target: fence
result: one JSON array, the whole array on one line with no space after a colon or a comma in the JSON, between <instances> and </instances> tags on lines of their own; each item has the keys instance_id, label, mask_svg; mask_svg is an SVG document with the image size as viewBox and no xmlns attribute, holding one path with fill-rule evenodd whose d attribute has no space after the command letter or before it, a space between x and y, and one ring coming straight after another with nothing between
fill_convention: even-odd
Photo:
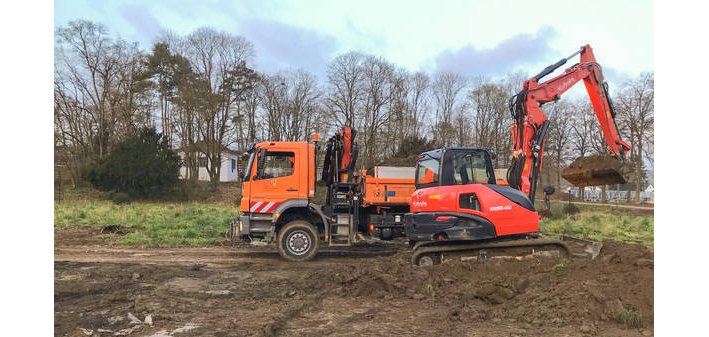
<instances>
[{"instance_id":1,"label":"fence","mask_svg":"<svg viewBox=\"0 0 709 337\"><path fill-rule=\"evenodd\" d=\"M605 200L608 202L624 202L628 200L628 193L630 193L630 200L634 202L636 195L636 191L606 190ZM602 201L602 189L590 189L586 188L584 192L584 197L583 201L596 202ZM640 202L654 202L654 192L642 191L640 194ZM580 188L571 188L568 193L574 198L580 198Z\"/></svg>"}]
</instances>

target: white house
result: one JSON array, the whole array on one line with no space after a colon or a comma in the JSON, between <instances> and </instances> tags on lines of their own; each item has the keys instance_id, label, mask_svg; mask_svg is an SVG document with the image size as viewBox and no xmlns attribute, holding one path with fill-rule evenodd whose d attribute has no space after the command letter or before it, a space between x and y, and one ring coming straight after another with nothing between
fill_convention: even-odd
<instances>
[{"instance_id":1,"label":"white house","mask_svg":"<svg viewBox=\"0 0 709 337\"><path fill-rule=\"evenodd\" d=\"M238 171L239 159L239 155L236 151L226 148L221 152L220 182L233 182L239 180ZM210 181L209 173L207 168L208 162L207 158L202 154L198 154L198 163L199 169L198 180L203 181ZM187 172L187 168L183 165L180 169L180 179L185 179ZM184 158L184 154L183 150L178 152L181 158Z\"/></svg>"}]
</instances>

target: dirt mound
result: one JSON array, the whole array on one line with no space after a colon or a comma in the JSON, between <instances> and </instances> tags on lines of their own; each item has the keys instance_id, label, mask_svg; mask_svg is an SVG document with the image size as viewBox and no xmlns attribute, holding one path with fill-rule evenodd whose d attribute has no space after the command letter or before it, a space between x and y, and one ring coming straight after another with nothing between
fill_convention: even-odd
<instances>
[{"instance_id":1,"label":"dirt mound","mask_svg":"<svg viewBox=\"0 0 709 337\"><path fill-rule=\"evenodd\" d=\"M602 156L594 156L578 158L562 171L561 176L575 186L595 186L615 184L622 184L626 183L625 172L626 170L618 159L604 155Z\"/></svg>"},{"instance_id":2,"label":"dirt mound","mask_svg":"<svg viewBox=\"0 0 709 337\"><path fill-rule=\"evenodd\" d=\"M480 336L638 336L653 332L653 252L641 246L605 241L603 250L596 260L525 259L521 261L449 261L430 267L418 267L410 265L411 251L381 257L321 256L307 263L290 263L273 256L243 256L232 253L240 247L173 249L107 249L110 255L102 254L96 245L55 250L54 308L55 336L114 335L130 332L134 335L150 336L194 326L188 335L227 336L372 336L395 335L462 336L474 331ZM71 254L81 254L80 259L74 262Z\"/></svg>"},{"instance_id":3,"label":"dirt mound","mask_svg":"<svg viewBox=\"0 0 709 337\"><path fill-rule=\"evenodd\" d=\"M336 293L355 298L364 297L388 300L401 297L417 300L442 301L451 307L451 319L470 316L482 318L511 319L533 325L550 324L559 326L570 323L581 324L598 321L614 321L632 327L653 325L653 253L642 246L606 242L600 256L595 261L540 258L520 261L449 261L443 264L425 268L410 266L410 253L402 253L389 257L364 260L360 263L337 266L330 272L313 274L311 279L317 287L337 286Z\"/></svg>"}]
</instances>

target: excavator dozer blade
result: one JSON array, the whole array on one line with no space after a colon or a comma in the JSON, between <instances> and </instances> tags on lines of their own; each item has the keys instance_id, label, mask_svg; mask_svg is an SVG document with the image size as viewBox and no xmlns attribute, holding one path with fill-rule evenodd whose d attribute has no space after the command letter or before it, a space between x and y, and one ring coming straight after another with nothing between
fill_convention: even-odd
<instances>
[{"instance_id":1,"label":"excavator dozer blade","mask_svg":"<svg viewBox=\"0 0 709 337\"><path fill-rule=\"evenodd\" d=\"M597 155L598 156L582 157L577 159L568 167L562 171L561 176L574 186L596 186L618 184L625 184L627 181L623 174L624 170L621 161L613 157Z\"/></svg>"}]
</instances>

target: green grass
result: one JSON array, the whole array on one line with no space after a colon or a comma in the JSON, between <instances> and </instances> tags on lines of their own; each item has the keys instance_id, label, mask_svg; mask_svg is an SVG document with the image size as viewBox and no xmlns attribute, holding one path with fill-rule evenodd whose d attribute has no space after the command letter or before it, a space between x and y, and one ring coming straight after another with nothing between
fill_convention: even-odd
<instances>
[{"instance_id":1,"label":"green grass","mask_svg":"<svg viewBox=\"0 0 709 337\"><path fill-rule=\"evenodd\" d=\"M576 205L581 212L570 215L564 212L564 203L552 203L552 216L543 218L540 224L540 231L545 234L552 235L559 235L564 234L592 240L612 240L641 243L648 247L654 247L654 215L649 211L633 211L611 206L596 206Z\"/></svg>"},{"instance_id":2,"label":"green grass","mask_svg":"<svg viewBox=\"0 0 709 337\"><path fill-rule=\"evenodd\" d=\"M75 228L93 228L100 229L106 226L115 225L127 228L129 232L125 234L102 234L104 238L115 243L133 246L200 246L214 244L224 239L224 233L229 229L229 224L238 213L238 208L233 206L217 204L139 202L121 205L116 205L109 201L73 200L54 204L55 230Z\"/></svg>"},{"instance_id":3,"label":"green grass","mask_svg":"<svg viewBox=\"0 0 709 337\"><path fill-rule=\"evenodd\" d=\"M128 229L128 234L102 234L103 238L114 243L133 246L199 246L216 244L223 240L230 223L239 212L238 207L222 204L149 202L135 202L118 206L109 201L85 200L70 200L55 204L55 229L88 228L100 229L106 226L117 225ZM651 212L630 211L611 206L594 206L578 205L579 213L568 215L563 211L566 203L556 202L552 204L552 216L543 218L539 227L542 233L554 236L564 234L592 240L615 240L629 242L638 242L648 247L654 247L654 217Z\"/></svg>"}]
</instances>

